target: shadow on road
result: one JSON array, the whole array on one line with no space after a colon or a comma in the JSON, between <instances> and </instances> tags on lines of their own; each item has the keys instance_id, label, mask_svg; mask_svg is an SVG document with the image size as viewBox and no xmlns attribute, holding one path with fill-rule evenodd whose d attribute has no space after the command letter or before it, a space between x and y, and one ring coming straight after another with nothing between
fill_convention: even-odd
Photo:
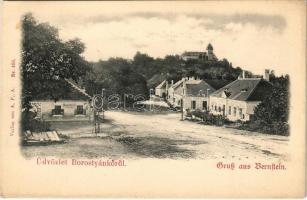
<instances>
[{"instance_id":1,"label":"shadow on road","mask_svg":"<svg viewBox=\"0 0 307 200\"><path fill-rule=\"evenodd\" d=\"M195 151L183 147L183 145L194 145L207 144L203 141L191 140L180 140L158 137L133 137L127 136L129 137L122 137L115 140L124 145L131 153L136 154L141 157L164 158L170 158L174 159L179 158L186 158L186 159L195 157Z\"/></svg>"}]
</instances>

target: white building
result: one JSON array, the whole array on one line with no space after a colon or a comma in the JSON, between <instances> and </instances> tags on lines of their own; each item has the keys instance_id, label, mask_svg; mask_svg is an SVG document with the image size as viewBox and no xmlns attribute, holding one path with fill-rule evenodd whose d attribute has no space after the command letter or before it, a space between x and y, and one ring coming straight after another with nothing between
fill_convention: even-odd
<instances>
[{"instance_id":1,"label":"white building","mask_svg":"<svg viewBox=\"0 0 307 200\"><path fill-rule=\"evenodd\" d=\"M36 118L46 121L78 121L89 120L89 121L93 120L93 109L91 103L91 96L87 94L84 90L80 88L70 80L63 81L64 87L70 90L66 94L66 95L59 99L55 101L54 99L48 98L44 96L40 97L38 96L33 99L30 103L32 107L32 111L36 113Z\"/></svg>"},{"instance_id":2,"label":"white building","mask_svg":"<svg viewBox=\"0 0 307 200\"><path fill-rule=\"evenodd\" d=\"M167 96L168 84L167 80L165 80L161 82L155 89L155 95L160 97L162 98L166 98Z\"/></svg>"},{"instance_id":3,"label":"white building","mask_svg":"<svg viewBox=\"0 0 307 200\"><path fill-rule=\"evenodd\" d=\"M209 43L206 49L208 51L200 52L192 51L188 51L184 52L181 56L182 59L186 61L191 60L199 60L212 61L216 61L218 60L213 51L213 48L211 44Z\"/></svg>"},{"instance_id":4,"label":"white building","mask_svg":"<svg viewBox=\"0 0 307 200\"><path fill-rule=\"evenodd\" d=\"M204 81L197 78L191 77L185 77L180 80L174 84L171 84L168 90L168 94L167 99L168 102L175 107L180 107L183 105L184 110L185 109L190 109L194 110L198 108L202 110L203 104L205 105L207 102L207 95L216 90Z\"/></svg>"},{"instance_id":5,"label":"white building","mask_svg":"<svg viewBox=\"0 0 307 200\"><path fill-rule=\"evenodd\" d=\"M211 113L215 115L223 115L231 121L241 120L242 121L249 121L254 113L254 108L271 92L272 88L272 84L268 82L268 80L260 78L245 78L243 72L243 77L238 79L223 87L211 94L209 100L209 107ZM268 75L264 76L268 79Z\"/></svg>"},{"instance_id":6,"label":"white building","mask_svg":"<svg viewBox=\"0 0 307 200\"><path fill-rule=\"evenodd\" d=\"M172 80L171 83L171 84L168 90L167 95L168 93L167 100L173 107L181 107L181 102L183 94L183 88L182 90L183 85L183 81L187 78L183 78L174 84Z\"/></svg>"},{"instance_id":7,"label":"white building","mask_svg":"<svg viewBox=\"0 0 307 200\"><path fill-rule=\"evenodd\" d=\"M208 102L209 98L209 95L215 91L215 89L203 80L199 80L199 81L192 83L192 84L188 82L184 82L183 107L184 111L193 111L197 110L204 111L208 110L209 106Z\"/></svg>"}]
</instances>

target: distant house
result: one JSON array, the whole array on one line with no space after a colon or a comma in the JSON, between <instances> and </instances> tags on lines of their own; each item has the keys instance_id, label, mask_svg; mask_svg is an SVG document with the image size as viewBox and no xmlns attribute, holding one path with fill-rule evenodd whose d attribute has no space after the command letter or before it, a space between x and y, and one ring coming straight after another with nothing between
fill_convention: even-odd
<instances>
[{"instance_id":1,"label":"distant house","mask_svg":"<svg viewBox=\"0 0 307 200\"><path fill-rule=\"evenodd\" d=\"M266 75L266 79L258 78L245 78L244 73L242 79L241 77L211 94L209 100L210 112L215 115L223 115L231 121L241 120L246 121L250 120L254 112L254 108L271 92L272 88L272 84L268 82L268 76Z\"/></svg>"},{"instance_id":2,"label":"distant house","mask_svg":"<svg viewBox=\"0 0 307 200\"><path fill-rule=\"evenodd\" d=\"M161 82L155 89L155 95L160 97L162 98L166 98L167 96L168 84L167 80L165 80Z\"/></svg>"},{"instance_id":3,"label":"distant house","mask_svg":"<svg viewBox=\"0 0 307 200\"><path fill-rule=\"evenodd\" d=\"M206 49L207 51L202 52L188 51L184 52L181 56L182 59L186 61L191 60L197 60L212 61L216 61L218 60L213 51L213 48L211 44L209 43Z\"/></svg>"},{"instance_id":4,"label":"distant house","mask_svg":"<svg viewBox=\"0 0 307 200\"><path fill-rule=\"evenodd\" d=\"M210 85L204 81L202 80L196 80L193 82L185 81L183 85L184 90L183 99L183 107L184 111L188 110L193 111L197 110L204 111L208 110L209 106L208 102L209 98L209 95L215 91L215 89Z\"/></svg>"},{"instance_id":5,"label":"distant house","mask_svg":"<svg viewBox=\"0 0 307 200\"><path fill-rule=\"evenodd\" d=\"M47 121L72 121L91 120L93 119L92 112L91 100L91 96L86 93L83 89L79 88L76 84L69 80L66 80L65 84L69 90L64 97L56 101L50 98L42 97L37 97L30 102L32 106L32 111L35 111L37 114L37 118Z\"/></svg>"},{"instance_id":6,"label":"distant house","mask_svg":"<svg viewBox=\"0 0 307 200\"><path fill-rule=\"evenodd\" d=\"M174 107L181 107L181 103L183 95L183 81L189 78L183 78L174 84L172 80L171 83L171 84L168 90L167 95L167 101Z\"/></svg>"},{"instance_id":7,"label":"distant house","mask_svg":"<svg viewBox=\"0 0 307 200\"><path fill-rule=\"evenodd\" d=\"M200 108L202 111L202 105L206 100L206 103L207 95L215 91L213 87L212 87L204 81L197 78L191 77L185 77L180 80L174 84L172 83L169 88L168 90L168 94L167 99L169 103L175 107L179 107L183 106L184 109L194 109ZM194 104L193 102L195 102L195 108L192 104Z\"/></svg>"}]
</instances>

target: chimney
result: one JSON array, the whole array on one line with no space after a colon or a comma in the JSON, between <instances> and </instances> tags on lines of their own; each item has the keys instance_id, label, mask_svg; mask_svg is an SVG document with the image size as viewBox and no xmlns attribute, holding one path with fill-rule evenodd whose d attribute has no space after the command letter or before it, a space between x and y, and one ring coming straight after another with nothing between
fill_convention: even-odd
<instances>
[{"instance_id":1,"label":"chimney","mask_svg":"<svg viewBox=\"0 0 307 200\"><path fill-rule=\"evenodd\" d=\"M269 79L270 74L270 70L269 69L265 69L264 78L264 80L269 81L270 81L270 77Z\"/></svg>"}]
</instances>

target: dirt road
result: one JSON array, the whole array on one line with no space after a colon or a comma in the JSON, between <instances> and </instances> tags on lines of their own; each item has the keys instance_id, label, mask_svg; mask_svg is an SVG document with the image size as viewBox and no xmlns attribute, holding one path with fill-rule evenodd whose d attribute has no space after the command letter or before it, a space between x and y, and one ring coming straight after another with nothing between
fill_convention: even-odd
<instances>
[{"instance_id":1,"label":"dirt road","mask_svg":"<svg viewBox=\"0 0 307 200\"><path fill-rule=\"evenodd\" d=\"M108 112L108 118L113 120L113 124L117 126L113 133L121 133L120 142L127 146L130 151L142 156L166 157L199 158L203 159L208 158L220 158L243 159L253 158L258 159L288 159L287 150L288 138L283 136L268 135L233 129L213 126L207 126L188 121L180 121L180 114L150 115L125 113L123 112ZM108 133L112 135L112 131Z\"/></svg>"},{"instance_id":2,"label":"dirt road","mask_svg":"<svg viewBox=\"0 0 307 200\"><path fill-rule=\"evenodd\" d=\"M93 136L91 124L83 127L63 129L61 126L58 130L71 137L67 144L41 147L26 147L23 149L25 156L41 155L48 156L77 157L96 158L100 157L119 158L160 158L183 159L223 159L244 160L251 159L272 160L277 161L290 159L287 153L288 141L288 137L262 134L228 128L211 126L207 126L188 121L180 121L180 114L176 113L166 114L132 113L116 111L110 111L105 114L109 122L102 125L103 133L96 137L88 137Z\"/></svg>"}]
</instances>

